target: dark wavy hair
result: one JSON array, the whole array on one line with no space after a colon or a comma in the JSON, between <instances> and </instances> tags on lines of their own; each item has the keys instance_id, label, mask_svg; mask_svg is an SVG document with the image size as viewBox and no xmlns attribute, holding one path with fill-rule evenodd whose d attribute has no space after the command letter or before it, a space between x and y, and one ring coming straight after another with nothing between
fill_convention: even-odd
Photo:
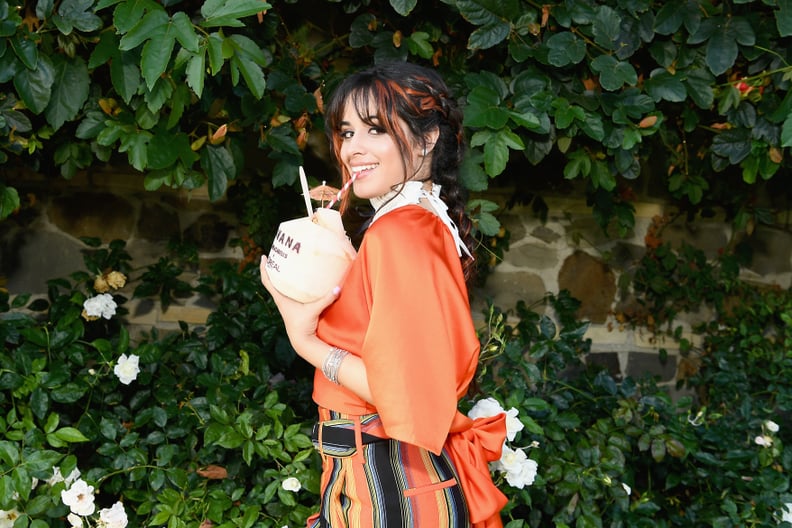
<instances>
[{"instance_id":1,"label":"dark wavy hair","mask_svg":"<svg viewBox=\"0 0 792 528\"><path fill-rule=\"evenodd\" d=\"M347 103L353 105L362 121L382 128L394 139L408 168L412 145L423 148L428 135L437 128L439 135L432 150L430 179L441 187L441 199L447 204L449 215L457 225L463 241L473 254L474 240L471 232L472 224L465 211L467 194L457 178L465 149L461 110L450 94L447 85L439 74L430 68L407 62L388 62L354 73L342 81L331 96L325 111L326 130L332 152L342 171L342 183L348 182L351 176L340 161L341 135L341 124ZM475 269L474 260L463 253L462 264L466 281L470 285L474 279ZM341 199L341 211L345 210L349 202L349 193ZM399 126L398 119L406 123L409 135ZM405 168L404 182L411 178ZM376 109L377 115L369 115L371 107Z\"/></svg>"}]
</instances>

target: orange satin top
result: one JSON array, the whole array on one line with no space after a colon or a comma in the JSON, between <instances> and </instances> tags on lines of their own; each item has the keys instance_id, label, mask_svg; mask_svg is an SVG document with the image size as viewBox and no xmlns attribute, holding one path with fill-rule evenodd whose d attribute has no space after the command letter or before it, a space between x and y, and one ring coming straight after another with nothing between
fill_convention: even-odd
<instances>
[{"instance_id":1,"label":"orange satin top","mask_svg":"<svg viewBox=\"0 0 792 528\"><path fill-rule=\"evenodd\" d=\"M463 397L476 370L480 347L471 316L466 287L455 243L448 229L436 215L418 205L406 205L380 216L368 229L341 289L339 297L320 317L316 334L323 340L363 359L374 404L370 404L342 386L331 383L318 369L315 376L313 398L318 405L344 413L360 415L377 412L389 437L422 447L438 455L445 446L455 464L471 510L471 520L479 526L501 526L499 512L507 500L492 482L487 463L499 459L505 436L505 415L489 419L472 420L457 411L457 402Z\"/></svg>"}]
</instances>

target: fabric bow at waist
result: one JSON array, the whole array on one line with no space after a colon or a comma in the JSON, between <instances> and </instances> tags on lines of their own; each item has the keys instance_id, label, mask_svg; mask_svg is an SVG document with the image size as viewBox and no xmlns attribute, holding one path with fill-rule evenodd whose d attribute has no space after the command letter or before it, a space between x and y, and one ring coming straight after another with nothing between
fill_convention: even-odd
<instances>
[{"instance_id":1,"label":"fabric bow at waist","mask_svg":"<svg viewBox=\"0 0 792 528\"><path fill-rule=\"evenodd\" d=\"M492 417L472 419L458 412L452 424L445 446L457 470L461 484L467 500L472 524L476 528L494 528L503 527L499 512L507 504L508 499L493 483L488 464L500 459L506 436L506 414L502 413Z\"/></svg>"}]
</instances>

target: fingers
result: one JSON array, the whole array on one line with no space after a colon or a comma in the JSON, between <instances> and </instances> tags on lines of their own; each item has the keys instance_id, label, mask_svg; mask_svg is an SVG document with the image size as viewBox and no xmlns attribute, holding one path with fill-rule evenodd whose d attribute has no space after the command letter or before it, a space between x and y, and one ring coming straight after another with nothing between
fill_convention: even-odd
<instances>
[{"instance_id":1,"label":"fingers","mask_svg":"<svg viewBox=\"0 0 792 528\"><path fill-rule=\"evenodd\" d=\"M336 286L324 296L313 303L320 312L324 310L328 306L337 300L341 290L340 286Z\"/></svg>"}]
</instances>

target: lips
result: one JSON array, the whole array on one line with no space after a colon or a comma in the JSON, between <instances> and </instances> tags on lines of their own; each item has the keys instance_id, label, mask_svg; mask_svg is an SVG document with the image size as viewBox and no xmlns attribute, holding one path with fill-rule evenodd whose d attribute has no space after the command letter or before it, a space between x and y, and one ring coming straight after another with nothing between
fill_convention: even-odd
<instances>
[{"instance_id":1,"label":"lips","mask_svg":"<svg viewBox=\"0 0 792 528\"><path fill-rule=\"evenodd\" d=\"M354 179L358 179L366 176L370 172L379 166L379 164L371 164L367 165L362 165L349 168L351 173Z\"/></svg>"}]
</instances>

